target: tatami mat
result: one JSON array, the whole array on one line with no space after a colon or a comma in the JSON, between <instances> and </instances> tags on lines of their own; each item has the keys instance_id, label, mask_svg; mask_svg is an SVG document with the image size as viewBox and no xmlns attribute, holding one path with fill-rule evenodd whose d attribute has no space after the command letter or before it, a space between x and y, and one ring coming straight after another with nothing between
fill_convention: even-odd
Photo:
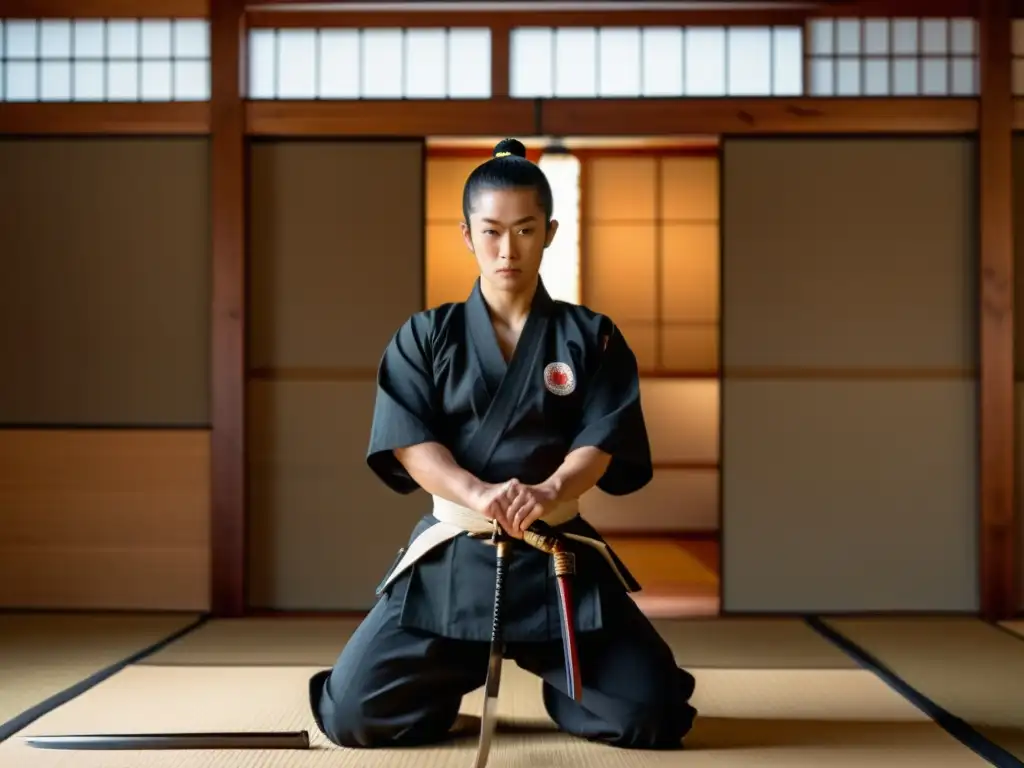
<instances>
[{"instance_id":1,"label":"tatami mat","mask_svg":"<svg viewBox=\"0 0 1024 768\"><path fill-rule=\"evenodd\" d=\"M1024 756L1024 641L981 621L968 618L929 618L925 619L837 619L826 622L868 652L919 692L955 716L965 721L983 735L1020 759Z\"/></svg>"},{"instance_id":2,"label":"tatami mat","mask_svg":"<svg viewBox=\"0 0 1024 768\"><path fill-rule=\"evenodd\" d=\"M801 621L781 619L701 619L697 620L655 620L654 624L673 649L680 664L687 667L715 668L804 669L847 669L857 667L842 651L826 641ZM292 619L269 618L261 619L213 620L141 662L150 665L269 665L330 666L357 625L358 619L314 618Z\"/></svg>"},{"instance_id":3,"label":"tatami mat","mask_svg":"<svg viewBox=\"0 0 1024 768\"><path fill-rule=\"evenodd\" d=\"M1003 622L1002 626L1012 632L1024 638L1024 620L1015 620L1013 621Z\"/></svg>"},{"instance_id":4,"label":"tatami mat","mask_svg":"<svg viewBox=\"0 0 1024 768\"><path fill-rule=\"evenodd\" d=\"M42 613L0 613L0 726L37 704L92 675L166 638L196 621L195 615L119 615L58 614Z\"/></svg>"},{"instance_id":5,"label":"tatami mat","mask_svg":"<svg viewBox=\"0 0 1024 768\"><path fill-rule=\"evenodd\" d=\"M943 732L870 673L859 670L698 670L695 703L702 712L684 752L627 751L596 745L555 732L542 707L539 680L508 663L503 678L499 708L501 721L489 764L497 768L666 768L670 767L833 768L952 768L985 766L984 761ZM306 700L306 682L316 667L131 667L33 724L25 733L263 730L309 730L314 748L303 751L68 752L31 750L16 737L0 745L0 768L175 768L204 765L213 768L301 768L317 766L375 768L421 765L427 768L465 768L475 751L481 696L479 690L465 699L461 737L446 745L406 750L349 750L332 747L315 731Z\"/></svg>"}]
</instances>

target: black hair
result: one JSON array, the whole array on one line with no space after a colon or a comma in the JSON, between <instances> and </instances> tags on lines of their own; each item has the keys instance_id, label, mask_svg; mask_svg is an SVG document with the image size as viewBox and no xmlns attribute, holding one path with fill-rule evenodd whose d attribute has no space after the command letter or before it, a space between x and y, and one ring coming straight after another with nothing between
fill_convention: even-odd
<instances>
[{"instance_id":1,"label":"black hair","mask_svg":"<svg viewBox=\"0 0 1024 768\"><path fill-rule=\"evenodd\" d=\"M505 138L494 147L491 158L474 169L465 182L463 197L463 215L468 226L475 195L486 189L533 188L536 192L539 203L545 214L545 226L549 225L553 214L553 197L549 181L539 166L526 158L526 147L519 141L512 138Z\"/></svg>"}]
</instances>

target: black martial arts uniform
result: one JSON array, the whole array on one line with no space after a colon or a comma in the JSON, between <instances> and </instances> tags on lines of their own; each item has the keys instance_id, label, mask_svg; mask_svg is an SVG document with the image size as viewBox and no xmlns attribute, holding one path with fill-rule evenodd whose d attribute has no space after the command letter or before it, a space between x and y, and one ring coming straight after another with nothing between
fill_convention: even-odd
<instances>
[{"instance_id":1,"label":"black martial arts uniform","mask_svg":"<svg viewBox=\"0 0 1024 768\"><path fill-rule=\"evenodd\" d=\"M400 328L382 356L368 456L369 467L394 491L411 494L418 487L394 456L393 449L428 442L445 444L459 465L486 483L502 483L514 477L527 484L540 484L556 471L571 450L593 445L613 457L598 487L612 495L630 494L648 483L653 473L648 437L642 413L636 357L608 318L581 306L553 301L541 283L511 362L504 362L478 282L467 301L416 313ZM331 741L342 746L383 747L431 743L447 736L464 695L484 685L494 598L495 549L478 539L460 535L430 551L383 590L378 601L343 650L333 669L317 673L310 681L310 702L318 726ZM543 696L548 713L565 732L614 745L641 748L677 748L697 714L690 703L694 678L676 666L671 651L636 606L610 565L589 545L574 546L577 564L573 587L583 692L579 704L568 696L553 558L516 540L507 576L503 612L507 657L544 679ZM599 534L579 516L558 529L600 540ZM438 521L427 514L416 526L410 541ZM639 588L620 561L612 557L632 590Z\"/></svg>"}]
</instances>

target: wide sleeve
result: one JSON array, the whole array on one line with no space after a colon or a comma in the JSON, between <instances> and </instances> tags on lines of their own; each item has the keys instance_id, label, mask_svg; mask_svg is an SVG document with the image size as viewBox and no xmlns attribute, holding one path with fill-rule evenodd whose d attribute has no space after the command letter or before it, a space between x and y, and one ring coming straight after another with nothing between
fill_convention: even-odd
<instances>
[{"instance_id":1,"label":"wide sleeve","mask_svg":"<svg viewBox=\"0 0 1024 768\"><path fill-rule=\"evenodd\" d=\"M434 383L430 339L431 322L425 315L413 315L399 330L386 347L378 369L376 395L367 458L368 467L390 488L401 494L411 493L419 487L395 456L393 450L427 442L438 442L434 428L437 403Z\"/></svg>"},{"instance_id":2,"label":"wide sleeve","mask_svg":"<svg viewBox=\"0 0 1024 768\"><path fill-rule=\"evenodd\" d=\"M591 446L610 454L612 458L608 468L597 485L603 491L612 495L624 495L637 491L649 483L654 473L649 440L641 404L639 373L636 357L616 327L612 326L604 337L608 340L599 354L598 367L586 383L580 428L569 450Z\"/></svg>"}]
</instances>

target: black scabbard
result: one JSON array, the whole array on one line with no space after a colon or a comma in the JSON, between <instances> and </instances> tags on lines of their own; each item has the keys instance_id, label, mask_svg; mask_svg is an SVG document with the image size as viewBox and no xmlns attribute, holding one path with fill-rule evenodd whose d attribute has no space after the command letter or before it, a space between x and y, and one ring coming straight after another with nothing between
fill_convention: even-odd
<instances>
[{"instance_id":1,"label":"black scabbard","mask_svg":"<svg viewBox=\"0 0 1024 768\"><path fill-rule=\"evenodd\" d=\"M169 733L50 735L27 736L22 739L27 745L41 749L64 750L178 750L217 749L308 749L310 745L307 731L289 732L249 732Z\"/></svg>"}]
</instances>

